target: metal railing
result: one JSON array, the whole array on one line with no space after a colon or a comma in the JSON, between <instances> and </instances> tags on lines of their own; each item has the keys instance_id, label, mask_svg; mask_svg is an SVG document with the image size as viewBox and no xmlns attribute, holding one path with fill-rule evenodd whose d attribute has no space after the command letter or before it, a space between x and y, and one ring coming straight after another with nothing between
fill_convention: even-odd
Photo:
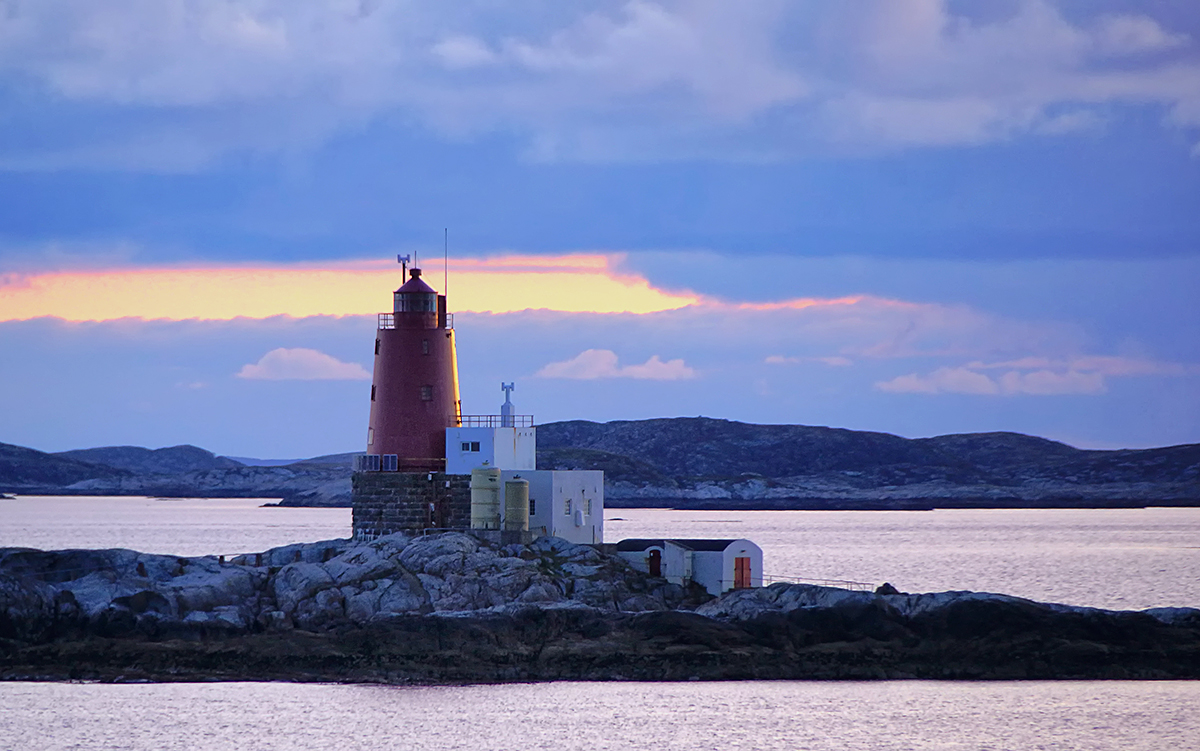
<instances>
[{"instance_id":1,"label":"metal railing","mask_svg":"<svg viewBox=\"0 0 1200 751\"><path fill-rule=\"evenodd\" d=\"M402 458L395 454L355 454L352 459L352 472L401 472L420 473L443 472L445 459L429 458ZM435 469L429 465L436 465Z\"/></svg>"},{"instance_id":2,"label":"metal railing","mask_svg":"<svg viewBox=\"0 0 1200 751\"><path fill-rule=\"evenodd\" d=\"M786 575L768 575L764 574L762 578L765 585L776 583L786 583L805 584L859 591L874 592L876 584L850 580L809 578Z\"/></svg>"},{"instance_id":3,"label":"metal railing","mask_svg":"<svg viewBox=\"0 0 1200 751\"><path fill-rule=\"evenodd\" d=\"M477 427L488 428L511 427L527 428L534 426L534 415L461 415L448 417L448 427Z\"/></svg>"},{"instance_id":4,"label":"metal railing","mask_svg":"<svg viewBox=\"0 0 1200 751\"><path fill-rule=\"evenodd\" d=\"M378 316L378 324L377 328L381 330L388 330L396 328L395 313L380 313ZM454 329L454 313L447 313L445 316L445 329Z\"/></svg>"}]
</instances>

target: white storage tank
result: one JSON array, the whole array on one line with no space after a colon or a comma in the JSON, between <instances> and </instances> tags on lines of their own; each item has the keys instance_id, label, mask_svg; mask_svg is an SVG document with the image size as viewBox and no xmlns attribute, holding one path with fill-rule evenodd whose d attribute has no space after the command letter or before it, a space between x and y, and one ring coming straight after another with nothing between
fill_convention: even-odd
<instances>
[{"instance_id":1,"label":"white storage tank","mask_svg":"<svg viewBox=\"0 0 1200 751\"><path fill-rule=\"evenodd\" d=\"M497 468L481 467L472 470L470 487L471 497L471 529L499 530L501 526L501 470ZM528 506L526 492L526 519Z\"/></svg>"},{"instance_id":2,"label":"white storage tank","mask_svg":"<svg viewBox=\"0 0 1200 751\"><path fill-rule=\"evenodd\" d=\"M529 530L529 484L527 480L521 479L514 479L505 482L505 502L503 527L505 531L523 532ZM496 470L498 475L500 470Z\"/></svg>"}]
</instances>

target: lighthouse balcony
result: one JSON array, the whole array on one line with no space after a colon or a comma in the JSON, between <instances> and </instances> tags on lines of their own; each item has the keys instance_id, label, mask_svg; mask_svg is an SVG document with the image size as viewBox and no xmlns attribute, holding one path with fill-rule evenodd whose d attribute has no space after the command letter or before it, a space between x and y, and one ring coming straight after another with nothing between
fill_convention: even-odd
<instances>
[{"instance_id":1,"label":"lighthouse balcony","mask_svg":"<svg viewBox=\"0 0 1200 751\"><path fill-rule=\"evenodd\" d=\"M447 421L447 427L482 428L527 428L534 427L534 420L533 415L451 415Z\"/></svg>"},{"instance_id":2,"label":"lighthouse balcony","mask_svg":"<svg viewBox=\"0 0 1200 751\"><path fill-rule=\"evenodd\" d=\"M380 313L378 316L378 330L390 330L396 328L396 313ZM439 314L439 328L450 329L454 329L454 313ZM441 320L444 314L444 322Z\"/></svg>"}]
</instances>

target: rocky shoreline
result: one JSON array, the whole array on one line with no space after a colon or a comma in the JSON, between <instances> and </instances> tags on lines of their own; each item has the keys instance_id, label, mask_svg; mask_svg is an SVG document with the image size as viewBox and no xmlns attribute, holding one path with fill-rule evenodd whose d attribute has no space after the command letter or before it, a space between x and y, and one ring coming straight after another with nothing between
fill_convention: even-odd
<instances>
[{"instance_id":1,"label":"rocky shoreline","mask_svg":"<svg viewBox=\"0 0 1200 751\"><path fill-rule=\"evenodd\" d=\"M936 679L1127 679L1200 678L1200 609L1177 608L1122 612L1039 603L1003 595L963 592L928 594L868 593L794 583L730 592L719 598L644 575L618 558L550 537L527 545L495 546L460 532L413 538L397 534L367 543L338 540L290 546L227 560L153 555L127 551L0 549L0 679L133 681L268 680L438 684L553 680Z\"/></svg>"}]
</instances>

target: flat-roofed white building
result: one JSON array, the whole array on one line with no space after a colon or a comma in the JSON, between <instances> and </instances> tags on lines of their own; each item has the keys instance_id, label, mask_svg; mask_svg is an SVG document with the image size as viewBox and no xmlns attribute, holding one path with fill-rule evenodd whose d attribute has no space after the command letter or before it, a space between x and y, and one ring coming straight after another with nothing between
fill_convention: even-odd
<instances>
[{"instance_id":1,"label":"flat-roofed white building","mask_svg":"<svg viewBox=\"0 0 1200 751\"><path fill-rule=\"evenodd\" d=\"M646 539L636 538L619 541L616 546L617 554L629 561L632 566L653 576L661 576L674 583L682 585L694 581L704 587L710 594L717 595L732 589L762 587L763 554L761 548L748 539Z\"/></svg>"},{"instance_id":2,"label":"flat-roofed white building","mask_svg":"<svg viewBox=\"0 0 1200 751\"><path fill-rule=\"evenodd\" d=\"M561 538L578 544L597 544L603 542L604 490L603 472L598 470L514 470L504 469L501 474L503 483L520 478L529 482L529 532L535 536L547 535Z\"/></svg>"},{"instance_id":3,"label":"flat-roofed white building","mask_svg":"<svg viewBox=\"0 0 1200 751\"><path fill-rule=\"evenodd\" d=\"M508 470L533 470L536 465L536 428L531 425L522 427L503 427L493 426L451 427L446 429L446 474L470 474L472 470L483 466Z\"/></svg>"}]
</instances>

